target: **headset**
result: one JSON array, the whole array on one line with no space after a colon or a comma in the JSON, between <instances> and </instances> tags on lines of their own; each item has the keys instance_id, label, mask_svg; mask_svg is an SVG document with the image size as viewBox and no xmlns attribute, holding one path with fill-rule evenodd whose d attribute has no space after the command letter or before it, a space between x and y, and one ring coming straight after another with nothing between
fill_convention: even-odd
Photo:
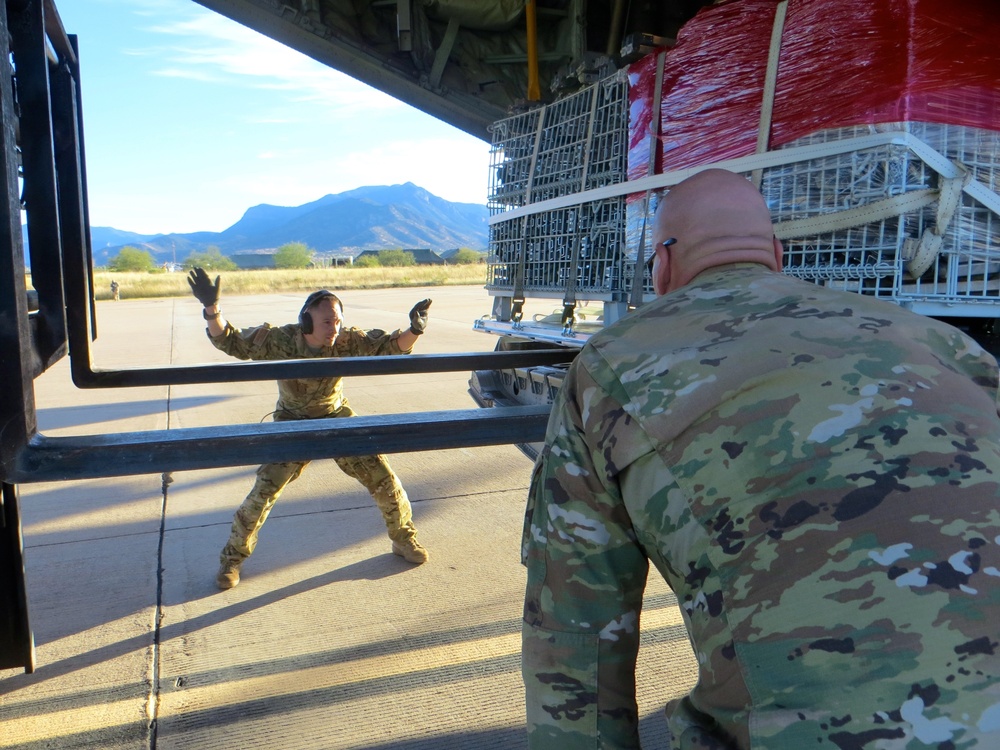
<instances>
[{"instance_id":1,"label":"headset","mask_svg":"<svg viewBox=\"0 0 1000 750\"><path fill-rule=\"evenodd\" d=\"M328 290L319 290L310 294L306 299L300 311L298 319L303 334L309 334L313 332L314 328L314 323L311 314L307 311L323 299L332 299L343 311L343 304L337 296Z\"/></svg>"}]
</instances>

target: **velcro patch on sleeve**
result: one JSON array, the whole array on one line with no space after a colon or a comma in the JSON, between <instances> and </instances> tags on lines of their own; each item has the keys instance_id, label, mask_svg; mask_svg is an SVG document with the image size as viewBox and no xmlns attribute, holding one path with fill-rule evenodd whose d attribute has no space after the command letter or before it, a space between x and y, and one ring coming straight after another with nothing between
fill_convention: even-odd
<instances>
[{"instance_id":1,"label":"velcro patch on sleeve","mask_svg":"<svg viewBox=\"0 0 1000 750\"><path fill-rule=\"evenodd\" d=\"M252 342L253 346L258 346L262 345L269 335L271 330L270 325L265 324L259 328L259 329L254 335Z\"/></svg>"}]
</instances>

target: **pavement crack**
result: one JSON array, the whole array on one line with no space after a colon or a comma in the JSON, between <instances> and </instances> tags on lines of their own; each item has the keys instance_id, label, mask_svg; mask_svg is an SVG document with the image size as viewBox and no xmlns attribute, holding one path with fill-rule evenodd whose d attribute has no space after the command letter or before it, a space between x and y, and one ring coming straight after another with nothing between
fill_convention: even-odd
<instances>
[{"instance_id":1,"label":"pavement crack","mask_svg":"<svg viewBox=\"0 0 1000 750\"><path fill-rule=\"evenodd\" d=\"M158 535L156 577L156 600L153 627L153 639L149 669L149 678L150 690L146 706L148 725L148 750L156 750L158 733L158 712L160 700L161 638L163 620L165 615L163 603L163 560L168 492L168 488L173 480L170 472L164 472L162 476L161 490L160 526Z\"/></svg>"}]
</instances>

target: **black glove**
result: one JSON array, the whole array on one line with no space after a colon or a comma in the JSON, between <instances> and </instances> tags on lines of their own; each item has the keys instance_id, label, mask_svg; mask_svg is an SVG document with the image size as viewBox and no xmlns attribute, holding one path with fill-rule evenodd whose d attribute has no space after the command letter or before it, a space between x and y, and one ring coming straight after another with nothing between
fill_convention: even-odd
<instances>
[{"instance_id":1,"label":"black glove","mask_svg":"<svg viewBox=\"0 0 1000 750\"><path fill-rule=\"evenodd\" d=\"M187 280L195 297L206 307L217 305L220 294L220 276L216 277L214 284L202 268L196 267L190 272Z\"/></svg>"},{"instance_id":2,"label":"black glove","mask_svg":"<svg viewBox=\"0 0 1000 750\"><path fill-rule=\"evenodd\" d=\"M432 303L432 299L424 299L416 304L411 310L409 314L410 324L410 332L416 335L420 335L425 332L428 322L428 310Z\"/></svg>"}]
</instances>

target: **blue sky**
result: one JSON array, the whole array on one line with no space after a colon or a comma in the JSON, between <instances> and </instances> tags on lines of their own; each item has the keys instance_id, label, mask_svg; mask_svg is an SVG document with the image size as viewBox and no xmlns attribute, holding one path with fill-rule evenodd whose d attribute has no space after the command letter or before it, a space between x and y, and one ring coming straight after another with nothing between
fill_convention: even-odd
<instances>
[{"instance_id":1,"label":"blue sky","mask_svg":"<svg viewBox=\"0 0 1000 750\"><path fill-rule=\"evenodd\" d=\"M363 186L414 183L449 201L486 204L490 145L213 12L190 0L63 0L57 4L66 31L79 37L84 125L91 224L148 234L222 230L237 222L248 208L264 203L290 207Z\"/></svg>"}]
</instances>

